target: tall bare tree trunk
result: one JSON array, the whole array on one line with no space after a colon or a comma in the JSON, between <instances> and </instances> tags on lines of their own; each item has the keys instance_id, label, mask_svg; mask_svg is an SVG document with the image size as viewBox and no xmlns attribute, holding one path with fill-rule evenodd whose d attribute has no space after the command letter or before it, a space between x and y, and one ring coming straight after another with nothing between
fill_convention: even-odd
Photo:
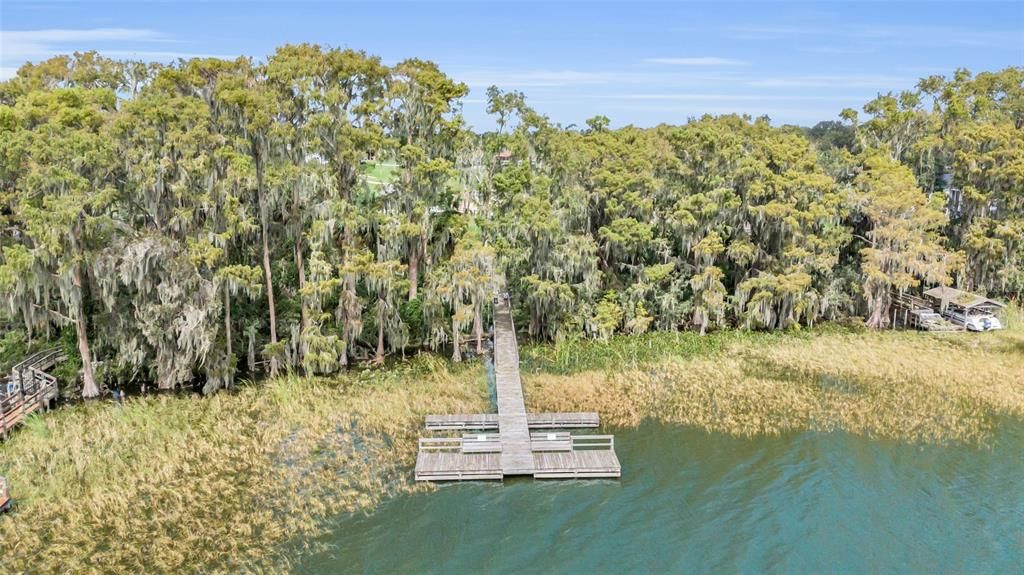
<instances>
[{"instance_id":1,"label":"tall bare tree trunk","mask_svg":"<svg viewBox=\"0 0 1024 575\"><path fill-rule=\"evenodd\" d=\"M474 329L476 340L476 351L477 355L481 355L483 352L483 347L482 343L483 337L482 310L482 305L478 303L475 308L474 325Z\"/></svg>"},{"instance_id":2,"label":"tall bare tree trunk","mask_svg":"<svg viewBox=\"0 0 1024 575\"><path fill-rule=\"evenodd\" d=\"M230 290L226 281L224 287L224 316L226 372L224 382L225 387L232 389L235 375L235 365L233 362L233 344L232 339L233 335L231 325L231 301Z\"/></svg>"},{"instance_id":3,"label":"tall bare tree trunk","mask_svg":"<svg viewBox=\"0 0 1024 575\"><path fill-rule=\"evenodd\" d=\"M256 157L256 169L258 201L260 205L261 234L262 238L263 265L267 294L269 321L270 340L275 349L278 342L276 316L269 244L269 209L266 204L263 176L263 160L257 150ZM270 358L270 376L276 376L279 368L276 354Z\"/></svg>"},{"instance_id":4,"label":"tall bare tree trunk","mask_svg":"<svg viewBox=\"0 0 1024 575\"><path fill-rule=\"evenodd\" d=\"M360 335L357 333L353 333L351 328L352 320L350 316L356 312L355 305L357 296L356 291L356 278L354 273L349 272L345 274L343 290L346 292L342 295L344 308L343 329L343 337L345 344L345 349L340 359L340 364L342 368L348 367L348 359L352 342ZM351 238L351 232L347 225L344 232L345 238L345 244L350 246ZM349 260L348 250L343 247L343 265L347 267Z\"/></svg>"},{"instance_id":5,"label":"tall bare tree trunk","mask_svg":"<svg viewBox=\"0 0 1024 575\"><path fill-rule=\"evenodd\" d=\"M298 279L300 307L300 343L299 347L300 359L306 355L306 346L304 338L309 329L309 314L305 298L303 294L306 284L302 246L300 236L296 236L295 245L295 258L298 274Z\"/></svg>"},{"instance_id":6,"label":"tall bare tree trunk","mask_svg":"<svg viewBox=\"0 0 1024 575\"><path fill-rule=\"evenodd\" d=\"M231 312L231 306L230 291L226 281L225 283L224 288L224 320L226 349L226 355L229 363L233 355L232 346Z\"/></svg>"},{"instance_id":7,"label":"tall bare tree trunk","mask_svg":"<svg viewBox=\"0 0 1024 575\"><path fill-rule=\"evenodd\" d=\"M297 188L293 188L293 200L292 213L295 223L294 235L295 249L295 260L298 276L301 321L300 326L301 328L300 337L306 334L309 328L309 316L306 301L301 292L304 290L306 282L304 266L302 231L302 222L299 216L300 203L300 199ZM305 349L304 344L300 346L300 352L304 357L305 353Z\"/></svg>"},{"instance_id":8,"label":"tall bare tree trunk","mask_svg":"<svg viewBox=\"0 0 1024 575\"><path fill-rule=\"evenodd\" d=\"M409 301L416 299L418 292L418 284L419 266L420 260L418 248L414 247L409 253L408 276L410 284L409 291Z\"/></svg>"},{"instance_id":9,"label":"tall bare tree trunk","mask_svg":"<svg viewBox=\"0 0 1024 575\"><path fill-rule=\"evenodd\" d=\"M75 319L78 347L82 363L82 375L83 379L82 392L82 398L94 398L99 396L99 390L95 380L91 350L88 338L86 318L83 299L82 279L80 266L76 265L74 272L74 283L79 292L79 297Z\"/></svg>"},{"instance_id":10,"label":"tall bare tree trunk","mask_svg":"<svg viewBox=\"0 0 1024 575\"><path fill-rule=\"evenodd\" d=\"M378 309L377 319L378 327L378 338L376 351L376 355L374 361L378 363L383 363L385 356L383 310Z\"/></svg>"},{"instance_id":11,"label":"tall bare tree trunk","mask_svg":"<svg viewBox=\"0 0 1024 575\"><path fill-rule=\"evenodd\" d=\"M276 317L271 266L269 245L267 235L268 233L265 219L262 228L262 237L263 265L266 284L268 306L270 338L271 344L275 346L278 342L276 327ZM270 362L270 376L276 376L278 372L278 362L276 355L271 357Z\"/></svg>"},{"instance_id":12,"label":"tall bare tree trunk","mask_svg":"<svg viewBox=\"0 0 1024 575\"><path fill-rule=\"evenodd\" d=\"M345 369L348 365L348 357L350 352L351 344L354 339L347 317L343 318L342 337L344 344L344 349L339 359L340 368ZM341 297L347 298L349 294L348 290L349 278L350 274L346 274L344 291L347 292ZM343 313L347 316L350 312L347 310ZM347 300L342 305L347 307Z\"/></svg>"},{"instance_id":13,"label":"tall bare tree trunk","mask_svg":"<svg viewBox=\"0 0 1024 575\"><path fill-rule=\"evenodd\" d=\"M353 333L351 316L357 311L355 302L357 301L355 274L350 271L345 274L343 285L342 303L344 312L343 323L343 337L345 348L340 360L341 369L347 368L352 344L360 333ZM342 161L342 167L336 175L336 182L343 199L347 204L351 199L351 187L349 183L353 168ZM343 236L341 250L343 268L349 269L351 261L351 250L353 243L353 231L347 217L343 227Z\"/></svg>"},{"instance_id":14,"label":"tall bare tree trunk","mask_svg":"<svg viewBox=\"0 0 1024 575\"><path fill-rule=\"evenodd\" d=\"M453 349L452 362L461 362L462 358L461 354L458 324L455 319L455 314L452 315Z\"/></svg>"}]
</instances>

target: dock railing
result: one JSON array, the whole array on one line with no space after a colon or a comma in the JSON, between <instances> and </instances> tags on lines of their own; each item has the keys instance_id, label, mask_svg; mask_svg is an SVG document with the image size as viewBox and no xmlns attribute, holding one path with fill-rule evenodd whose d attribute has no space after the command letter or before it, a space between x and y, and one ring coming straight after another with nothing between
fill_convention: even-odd
<instances>
[{"instance_id":1,"label":"dock railing","mask_svg":"<svg viewBox=\"0 0 1024 575\"><path fill-rule=\"evenodd\" d=\"M614 450L614 435L572 435L572 444L573 450Z\"/></svg>"},{"instance_id":2,"label":"dock railing","mask_svg":"<svg viewBox=\"0 0 1024 575\"><path fill-rule=\"evenodd\" d=\"M460 437L436 438L419 438L419 449L423 452L479 453L501 453L501 443L497 434L467 434Z\"/></svg>"},{"instance_id":3,"label":"dock railing","mask_svg":"<svg viewBox=\"0 0 1024 575\"><path fill-rule=\"evenodd\" d=\"M12 368L12 372L0 382L0 435L4 436L32 412L46 408L58 395L58 382L56 377L44 371L49 369L67 357L58 349L50 349L33 354Z\"/></svg>"}]
</instances>

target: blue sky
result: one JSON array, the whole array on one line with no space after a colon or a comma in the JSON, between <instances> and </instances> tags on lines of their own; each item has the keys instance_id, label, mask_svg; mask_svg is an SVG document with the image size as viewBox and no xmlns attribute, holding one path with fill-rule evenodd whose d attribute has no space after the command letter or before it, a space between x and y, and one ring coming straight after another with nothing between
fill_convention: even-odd
<instances>
[{"instance_id":1,"label":"blue sky","mask_svg":"<svg viewBox=\"0 0 1024 575\"><path fill-rule=\"evenodd\" d=\"M499 3L207 2L59 2L4 0L0 8L0 76L7 78L23 63L77 50L97 49L109 56L168 61L178 57L247 55L262 58L282 43L310 42L365 50L393 63L410 56L434 60L450 75L472 87L463 109L470 124L482 129L494 125L484 112L484 91L489 84L525 92L532 106L566 126L601 113L610 117L614 125L676 123L704 113L768 114L776 123L810 124L835 117L843 107L858 107L878 93L912 87L918 78L966 67L975 72L1024 65L1024 2L895 2L621 3Z\"/></svg>"}]
</instances>

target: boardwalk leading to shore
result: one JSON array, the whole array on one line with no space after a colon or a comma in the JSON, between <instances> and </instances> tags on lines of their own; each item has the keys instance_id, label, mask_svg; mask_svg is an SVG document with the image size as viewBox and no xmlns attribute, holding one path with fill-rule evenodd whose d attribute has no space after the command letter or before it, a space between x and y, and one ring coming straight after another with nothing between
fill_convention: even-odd
<instances>
[{"instance_id":1,"label":"boardwalk leading to shore","mask_svg":"<svg viewBox=\"0 0 1024 575\"><path fill-rule=\"evenodd\" d=\"M495 377L501 449L501 465L504 475L533 475L534 466L527 415L519 370L518 348L510 311L507 303L502 301L495 305L494 316L494 335Z\"/></svg>"},{"instance_id":2,"label":"boardwalk leading to shore","mask_svg":"<svg viewBox=\"0 0 1024 575\"><path fill-rule=\"evenodd\" d=\"M427 430L471 430L492 431L496 429L498 433L465 433L458 437L429 437L420 439L415 474L416 480L431 481L501 479L506 476L532 475L536 478L564 479L575 478L615 478L621 476L621 468L614 450L614 439L607 435L575 435L563 430L573 428L592 428L598 426L598 415L590 412L529 414L526 410L519 368L518 346L508 302L495 302L494 319L494 349L497 414L429 415L426 420ZM544 433L538 429L559 430Z\"/></svg>"},{"instance_id":3,"label":"boardwalk leading to shore","mask_svg":"<svg viewBox=\"0 0 1024 575\"><path fill-rule=\"evenodd\" d=\"M48 407L56 400L59 392L57 378L45 372L67 358L60 350L54 349L34 354L13 367L11 373L0 380L0 436L4 437L30 414Z\"/></svg>"}]
</instances>

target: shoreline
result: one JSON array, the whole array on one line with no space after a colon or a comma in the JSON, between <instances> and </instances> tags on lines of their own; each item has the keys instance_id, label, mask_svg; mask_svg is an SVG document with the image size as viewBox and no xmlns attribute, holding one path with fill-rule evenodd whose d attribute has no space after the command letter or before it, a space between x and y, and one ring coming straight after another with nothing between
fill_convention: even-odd
<instances>
[{"instance_id":1,"label":"shoreline","mask_svg":"<svg viewBox=\"0 0 1024 575\"><path fill-rule=\"evenodd\" d=\"M60 409L31 421L0 448L18 506L0 521L0 538L17 542L0 560L4 571L229 572L287 568L290 553L301 553L340 515L370 511L391 496L432 489L410 480L416 442L425 414L489 410L488 390L481 363L456 365L429 355L399 365L327 378L283 378L207 398L160 396L129 399L126 404L94 403ZM986 443L1001 416L1024 417L1024 334L1017 326L1004 332L943 339L920 334L821 329L792 334L724 334L708 341L664 334L602 344L530 345L525 352L524 385L530 410L597 410L605 427L630 428L647 419L744 437L802 430L841 431L902 441Z\"/></svg>"}]
</instances>

